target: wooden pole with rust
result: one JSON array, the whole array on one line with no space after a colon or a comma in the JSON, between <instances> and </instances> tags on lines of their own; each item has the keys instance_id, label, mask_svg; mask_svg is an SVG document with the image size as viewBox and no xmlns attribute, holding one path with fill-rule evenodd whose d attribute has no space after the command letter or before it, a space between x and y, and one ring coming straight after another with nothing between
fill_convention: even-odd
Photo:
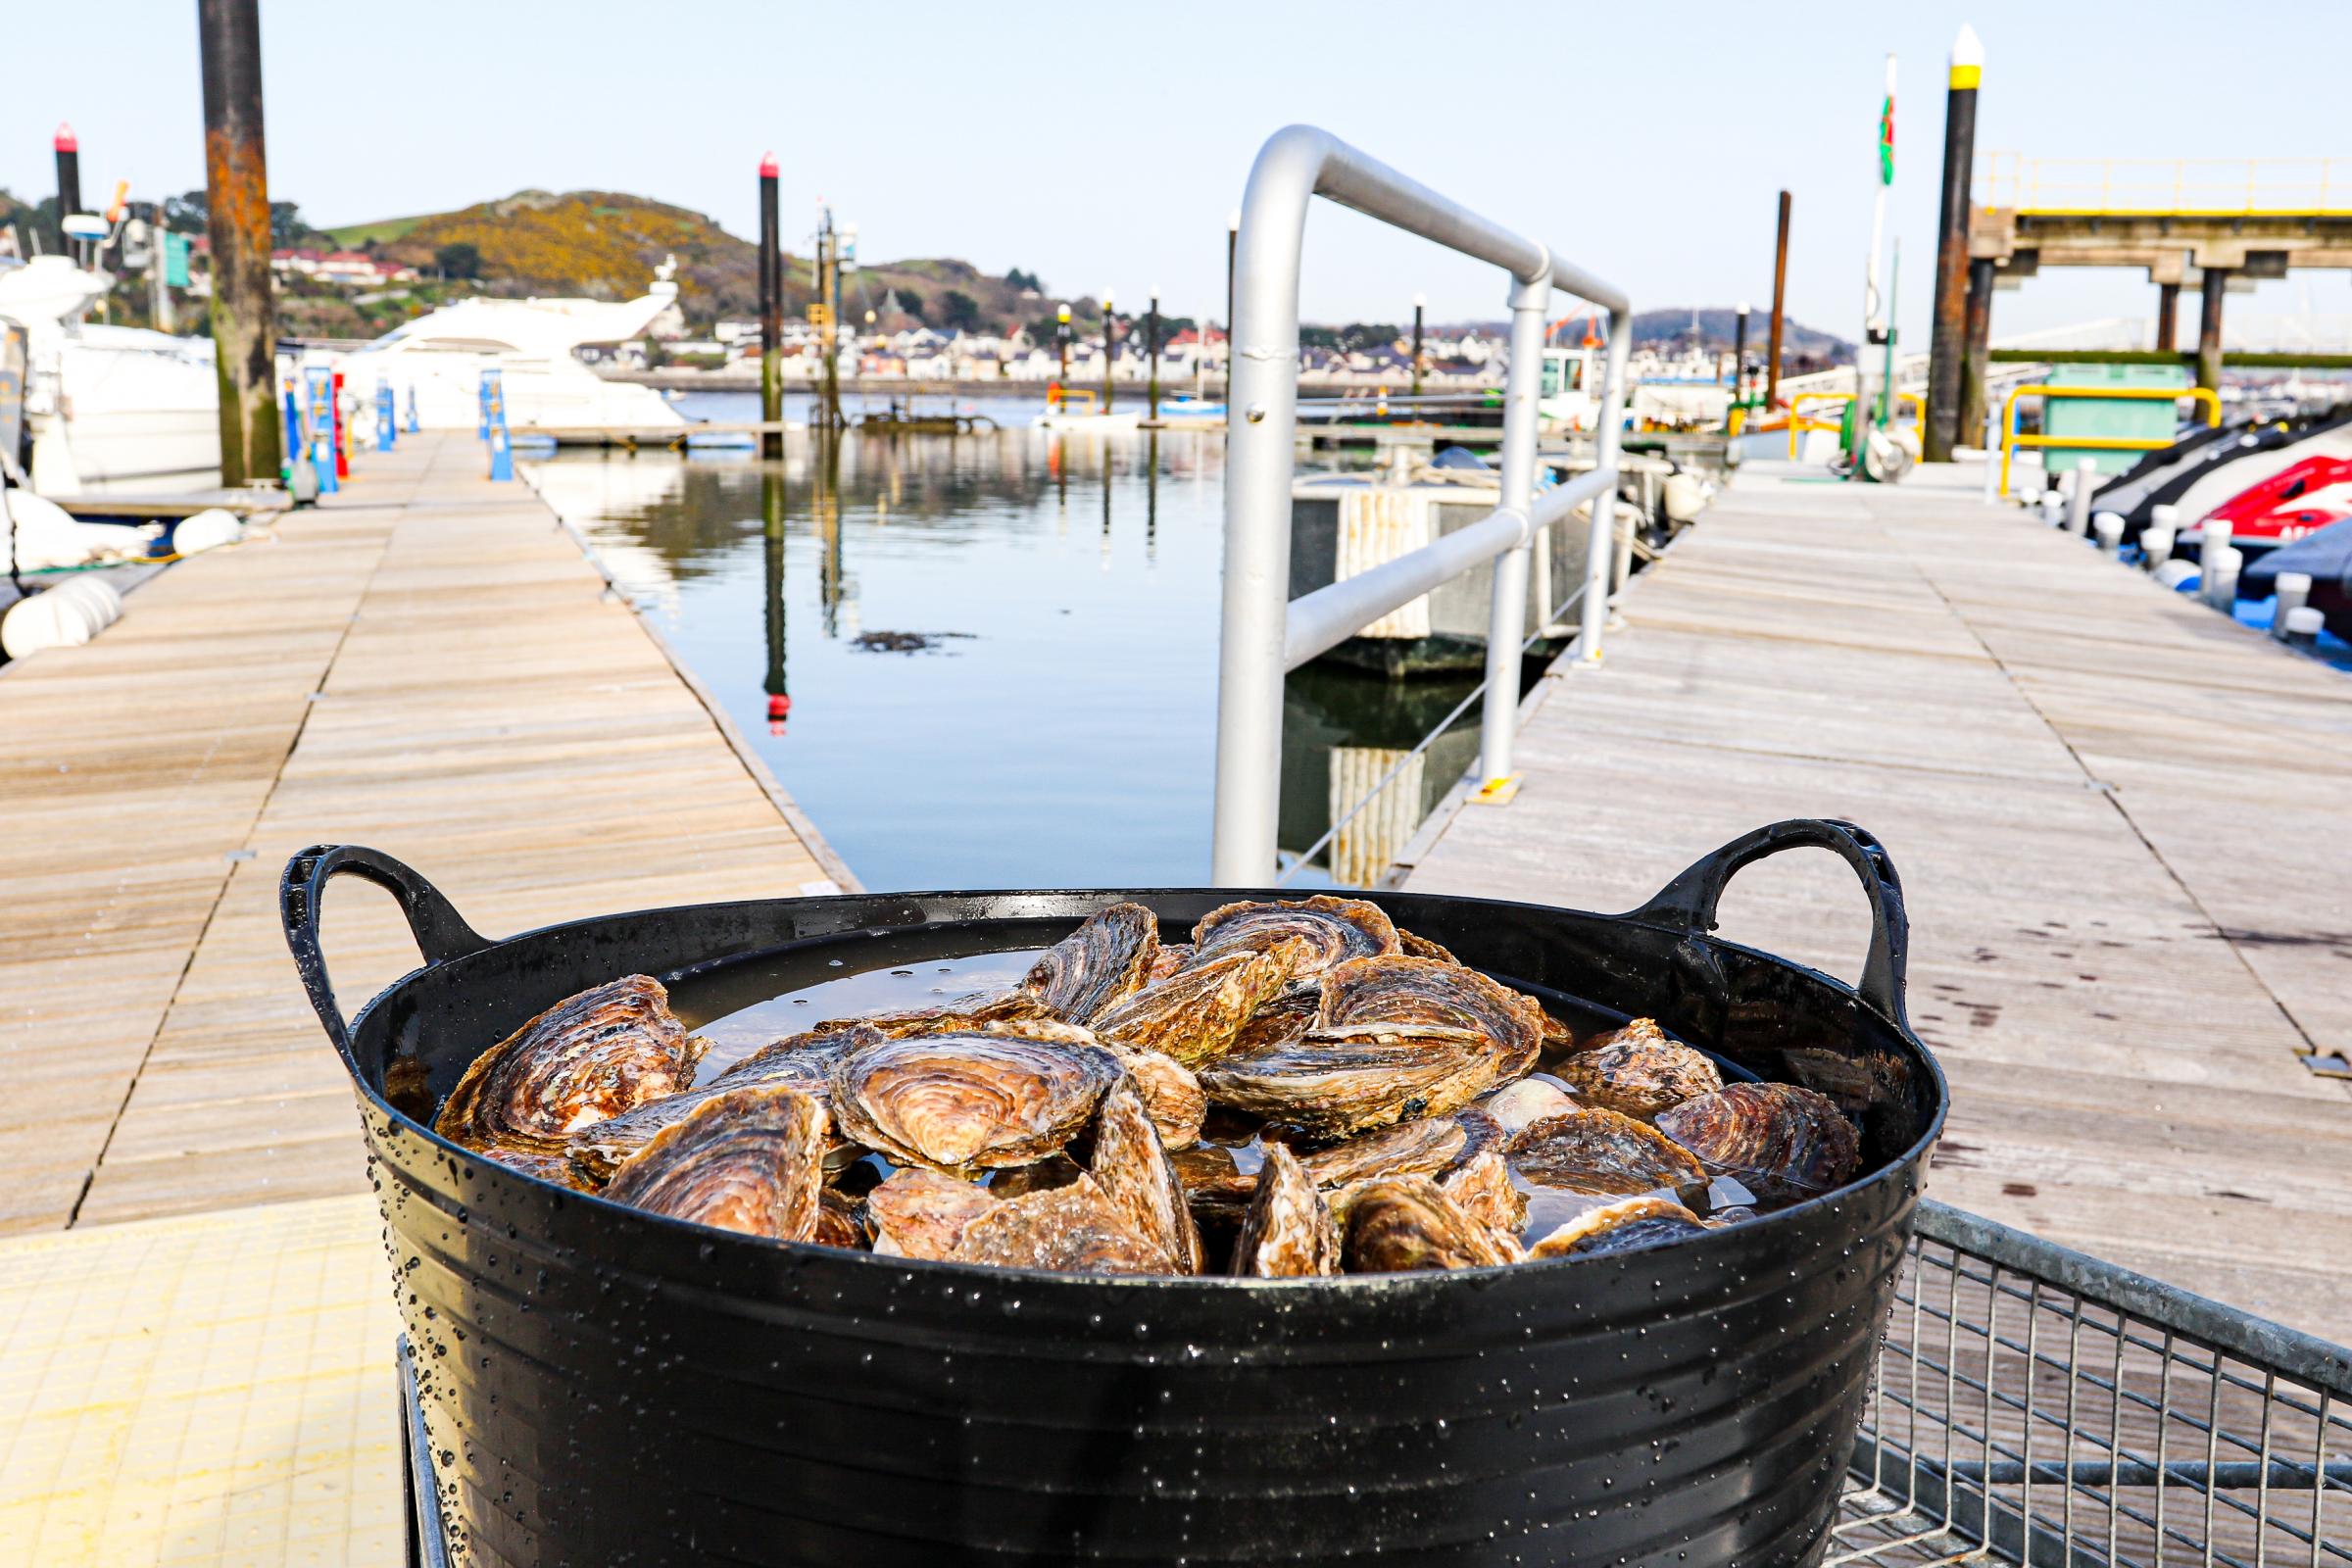
<instances>
[{"instance_id":1,"label":"wooden pole with rust","mask_svg":"<svg viewBox=\"0 0 2352 1568\"><path fill-rule=\"evenodd\" d=\"M1987 411L1987 378L1990 318L1994 289L1995 262L1988 258L1971 260L1966 307L1965 337L1957 437L1964 440L1976 436L1985 425Z\"/></svg>"},{"instance_id":2,"label":"wooden pole with rust","mask_svg":"<svg viewBox=\"0 0 2352 1568\"><path fill-rule=\"evenodd\" d=\"M1779 193L1773 298L1768 329L1765 404L1767 410L1780 406L1779 389L1783 354L1786 291L1792 198L1785 188Z\"/></svg>"},{"instance_id":3,"label":"wooden pole with rust","mask_svg":"<svg viewBox=\"0 0 2352 1568\"><path fill-rule=\"evenodd\" d=\"M2157 352L2166 353L2177 352L2179 283L2159 283L2159 302L2154 348Z\"/></svg>"},{"instance_id":4,"label":"wooden pole with rust","mask_svg":"<svg viewBox=\"0 0 2352 1568\"><path fill-rule=\"evenodd\" d=\"M268 187L257 0L198 0L213 290L210 311L219 383L221 481L227 487L277 481L282 455L274 383L275 324L270 268L271 226Z\"/></svg>"},{"instance_id":5,"label":"wooden pole with rust","mask_svg":"<svg viewBox=\"0 0 2352 1568\"><path fill-rule=\"evenodd\" d=\"M2219 393L2223 360L2222 337L2223 303L2228 272L2226 269L2208 267L2203 270L2201 285L2201 305L2195 384Z\"/></svg>"},{"instance_id":6,"label":"wooden pole with rust","mask_svg":"<svg viewBox=\"0 0 2352 1568\"><path fill-rule=\"evenodd\" d=\"M1974 432L1965 419L1963 388L1968 305L1970 187L1978 94L1984 52L1972 28L1964 24L1951 50L1931 340L1931 360L1923 446L1925 462L1949 462L1963 431Z\"/></svg>"},{"instance_id":7,"label":"wooden pole with rust","mask_svg":"<svg viewBox=\"0 0 2352 1568\"><path fill-rule=\"evenodd\" d=\"M780 356L781 322L781 263L777 162L772 151L763 158L759 170L760 219L760 302L761 424L760 450L763 458L780 461L784 456Z\"/></svg>"}]
</instances>

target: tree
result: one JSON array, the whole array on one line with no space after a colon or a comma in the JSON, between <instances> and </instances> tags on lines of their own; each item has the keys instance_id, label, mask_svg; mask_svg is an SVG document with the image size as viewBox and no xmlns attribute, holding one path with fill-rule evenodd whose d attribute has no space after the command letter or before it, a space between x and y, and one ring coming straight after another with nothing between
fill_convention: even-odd
<instances>
[{"instance_id":1,"label":"tree","mask_svg":"<svg viewBox=\"0 0 2352 1568\"><path fill-rule=\"evenodd\" d=\"M469 242L459 241L440 246L434 253L435 266L445 278L478 278L480 270L480 259L477 247Z\"/></svg>"},{"instance_id":2,"label":"tree","mask_svg":"<svg viewBox=\"0 0 2352 1568\"><path fill-rule=\"evenodd\" d=\"M978 326L980 306L973 297L958 290L948 290L944 297L943 305L945 324L953 329L966 331L974 330Z\"/></svg>"},{"instance_id":3,"label":"tree","mask_svg":"<svg viewBox=\"0 0 2352 1568\"><path fill-rule=\"evenodd\" d=\"M1018 268L1011 268L1004 275L1006 284L1012 288L1043 293L1042 283L1036 274Z\"/></svg>"},{"instance_id":4,"label":"tree","mask_svg":"<svg viewBox=\"0 0 2352 1568\"><path fill-rule=\"evenodd\" d=\"M318 231L312 229L301 217L296 203L289 201L274 201L270 204L271 241L273 247L281 248L294 246L306 240L319 237Z\"/></svg>"},{"instance_id":5,"label":"tree","mask_svg":"<svg viewBox=\"0 0 2352 1568\"><path fill-rule=\"evenodd\" d=\"M177 196L165 197L163 204L163 222L166 227L177 232L199 234L206 232L209 225L209 196L206 190L196 189Z\"/></svg>"},{"instance_id":6,"label":"tree","mask_svg":"<svg viewBox=\"0 0 2352 1568\"><path fill-rule=\"evenodd\" d=\"M904 313L918 319L922 318L924 300L920 292L907 288L899 288L894 291L895 300Z\"/></svg>"}]
</instances>

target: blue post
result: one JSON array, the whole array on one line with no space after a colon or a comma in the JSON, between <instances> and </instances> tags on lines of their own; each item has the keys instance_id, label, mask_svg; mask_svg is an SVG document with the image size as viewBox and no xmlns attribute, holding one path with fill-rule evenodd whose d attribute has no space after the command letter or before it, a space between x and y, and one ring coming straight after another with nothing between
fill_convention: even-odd
<instances>
[{"instance_id":1,"label":"blue post","mask_svg":"<svg viewBox=\"0 0 2352 1568\"><path fill-rule=\"evenodd\" d=\"M318 488L321 495L339 491L336 469L333 372L325 367L311 367L307 372L312 459L318 477Z\"/></svg>"},{"instance_id":2,"label":"blue post","mask_svg":"<svg viewBox=\"0 0 2352 1568\"><path fill-rule=\"evenodd\" d=\"M491 438L491 413L492 381L498 372L494 369L484 369L481 373L481 380L478 393L479 416L477 438L486 442Z\"/></svg>"},{"instance_id":3,"label":"blue post","mask_svg":"<svg viewBox=\"0 0 2352 1568\"><path fill-rule=\"evenodd\" d=\"M376 396L375 423L376 427L376 451L387 452L394 450L396 438L396 416L394 394L388 382L379 378Z\"/></svg>"},{"instance_id":4,"label":"blue post","mask_svg":"<svg viewBox=\"0 0 2352 1568\"><path fill-rule=\"evenodd\" d=\"M295 375L289 371L282 379L281 416L284 425L281 453L285 455L285 477L290 480L292 464L301 461L308 449Z\"/></svg>"},{"instance_id":5,"label":"blue post","mask_svg":"<svg viewBox=\"0 0 2352 1568\"><path fill-rule=\"evenodd\" d=\"M498 369L486 369L483 373L484 417L491 455L490 478L494 481L509 481L514 478L509 433L503 400L503 392Z\"/></svg>"},{"instance_id":6,"label":"blue post","mask_svg":"<svg viewBox=\"0 0 2352 1568\"><path fill-rule=\"evenodd\" d=\"M406 405L406 432L413 434L418 433L420 428L418 417L416 388L413 383L408 389Z\"/></svg>"}]
</instances>

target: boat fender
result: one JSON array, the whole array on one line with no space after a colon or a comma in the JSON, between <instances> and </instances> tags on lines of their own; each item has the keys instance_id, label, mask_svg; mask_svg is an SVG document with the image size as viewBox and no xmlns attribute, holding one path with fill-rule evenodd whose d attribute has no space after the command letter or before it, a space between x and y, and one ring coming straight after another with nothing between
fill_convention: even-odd
<instances>
[{"instance_id":1,"label":"boat fender","mask_svg":"<svg viewBox=\"0 0 2352 1568\"><path fill-rule=\"evenodd\" d=\"M172 529L171 538L172 550L182 557L191 556L237 541L242 537L243 525L235 514L224 509L209 508L183 518Z\"/></svg>"},{"instance_id":2,"label":"boat fender","mask_svg":"<svg viewBox=\"0 0 2352 1568\"><path fill-rule=\"evenodd\" d=\"M122 613L122 598L112 585L97 577L85 575L19 601L0 616L0 651L14 661L50 648L84 645Z\"/></svg>"},{"instance_id":3,"label":"boat fender","mask_svg":"<svg viewBox=\"0 0 2352 1568\"><path fill-rule=\"evenodd\" d=\"M2163 587L2177 591L2184 591L2194 588L2199 580L2200 574L2197 563L2180 560L2168 560L2158 566L2153 574L2155 581Z\"/></svg>"}]
</instances>

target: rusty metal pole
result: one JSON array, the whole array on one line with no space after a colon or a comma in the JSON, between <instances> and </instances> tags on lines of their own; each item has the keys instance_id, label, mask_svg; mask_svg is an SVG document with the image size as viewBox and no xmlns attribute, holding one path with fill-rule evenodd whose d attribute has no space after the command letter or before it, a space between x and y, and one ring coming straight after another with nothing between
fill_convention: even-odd
<instances>
[{"instance_id":1,"label":"rusty metal pole","mask_svg":"<svg viewBox=\"0 0 2352 1568\"><path fill-rule=\"evenodd\" d=\"M2202 271L2200 316L2196 374L2196 384L2219 393L2223 361L2222 338L2223 300L2228 274L2227 269L2207 267Z\"/></svg>"},{"instance_id":2,"label":"rusty metal pole","mask_svg":"<svg viewBox=\"0 0 2352 1568\"><path fill-rule=\"evenodd\" d=\"M760 215L760 301L761 421L760 451L763 458L780 461L784 456L780 371L781 308L781 263L777 162L772 151L763 158L759 171Z\"/></svg>"},{"instance_id":3,"label":"rusty metal pole","mask_svg":"<svg viewBox=\"0 0 2352 1568\"><path fill-rule=\"evenodd\" d=\"M1923 439L1923 461L1948 463L1962 431L1974 432L1962 414L1968 298L1970 187L1978 93L1984 51L1972 28L1964 24L1951 50L1932 330L1928 403Z\"/></svg>"},{"instance_id":4,"label":"rusty metal pole","mask_svg":"<svg viewBox=\"0 0 2352 1568\"><path fill-rule=\"evenodd\" d=\"M1773 298L1768 330L1765 404L1767 411L1780 405L1778 394L1783 353L1786 292L1791 215L1791 194L1786 188L1779 193Z\"/></svg>"},{"instance_id":5,"label":"rusty metal pole","mask_svg":"<svg viewBox=\"0 0 2352 1568\"><path fill-rule=\"evenodd\" d=\"M1958 433L1960 440L1973 439L1984 428L1987 411L1987 379L1990 318L1994 289L1995 263L1988 259L1971 259L1965 325L1965 349L1960 396Z\"/></svg>"},{"instance_id":6,"label":"rusty metal pole","mask_svg":"<svg viewBox=\"0 0 2352 1568\"><path fill-rule=\"evenodd\" d=\"M282 453L274 388L275 326L270 268L271 226L267 178L258 0L198 0L213 290L209 315L216 346L222 484L230 487L278 479Z\"/></svg>"},{"instance_id":7,"label":"rusty metal pole","mask_svg":"<svg viewBox=\"0 0 2352 1568\"><path fill-rule=\"evenodd\" d=\"M2177 353L2179 283L2161 283L2159 287L2159 303L2154 350L2161 353Z\"/></svg>"}]
</instances>

